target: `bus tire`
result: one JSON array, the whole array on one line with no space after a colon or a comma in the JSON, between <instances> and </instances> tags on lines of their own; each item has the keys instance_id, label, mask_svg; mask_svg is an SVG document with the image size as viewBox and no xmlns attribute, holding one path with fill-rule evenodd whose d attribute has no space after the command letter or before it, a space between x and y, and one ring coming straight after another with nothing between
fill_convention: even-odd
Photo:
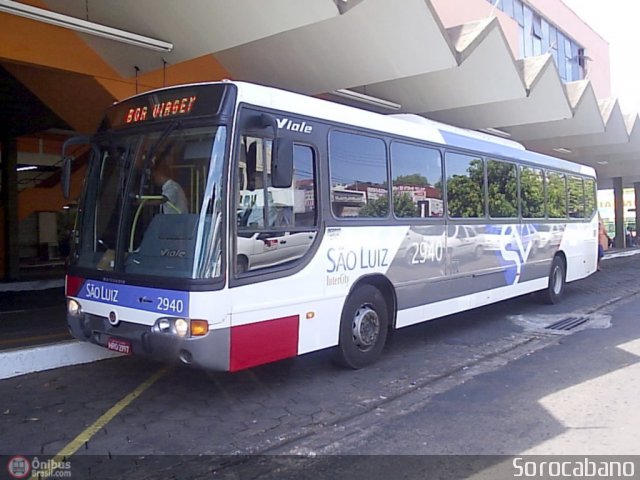
<instances>
[{"instance_id":1,"label":"bus tire","mask_svg":"<svg viewBox=\"0 0 640 480\"><path fill-rule=\"evenodd\" d=\"M564 260L558 255L556 255L553 260L549 276L549 283L547 289L540 291L540 297L543 302L549 304L555 304L560 302L565 292L566 268Z\"/></svg>"},{"instance_id":2,"label":"bus tire","mask_svg":"<svg viewBox=\"0 0 640 480\"><path fill-rule=\"evenodd\" d=\"M375 287L367 283L356 288L348 297L343 308L340 325L339 342L334 359L337 364L346 368L359 369L375 362L380 357L386 341L389 327L388 309L383 294Z\"/></svg>"}]
</instances>

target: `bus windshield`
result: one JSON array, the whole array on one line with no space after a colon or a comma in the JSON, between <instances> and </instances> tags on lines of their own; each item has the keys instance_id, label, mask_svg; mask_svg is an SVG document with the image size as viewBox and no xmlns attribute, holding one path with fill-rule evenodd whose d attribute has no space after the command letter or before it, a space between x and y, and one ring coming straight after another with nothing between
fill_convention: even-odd
<instances>
[{"instance_id":1,"label":"bus windshield","mask_svg":"<svg viewBox=\"0 0 640 480\"><path fill-rule=\"evenodd\" d=\"M226 130L223 126L182 128L179 122L171 122L154 131L142 134L100 135L92 147L92 158L79 211L77 243L70 262L77 267L135 275L200 279L221 276L222 243L221 238L223 199L222 185Z\"/></svg>"}]
</instances>

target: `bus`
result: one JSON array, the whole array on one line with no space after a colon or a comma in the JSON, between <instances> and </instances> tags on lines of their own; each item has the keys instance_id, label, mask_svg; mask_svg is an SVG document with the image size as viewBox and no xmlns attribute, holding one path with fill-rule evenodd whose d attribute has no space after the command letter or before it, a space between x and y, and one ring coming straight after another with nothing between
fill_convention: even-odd
<instances>
[{"instance_id":1,"label":"bus","mask_svg":"<svg viewBox=\"0 0 640 480\"><path fill-rule=\"evenodd\" d=\"M170 87L140 94L109 107L97 132L91 138L70 140L68 145L85 142L90 155L66 277L67 314L69 329L76 338L116 351L217 371L235 371L332 347L337 361L348 368L362 368L379 359L389 331L533 292L551 304L561 299L566 283L585 278L597 269L596 177L593 168L532 152L514 142L440 124L414 115L384 115L272 88L243 82L223 81ZM187 211L162 207L171 200L163 193L167 181L180 185L188 201ZM70 160L66 159L63 185L69 182ZM154 171L160 164L167 174L159 180Z\"/></svg>"}]
</instances>

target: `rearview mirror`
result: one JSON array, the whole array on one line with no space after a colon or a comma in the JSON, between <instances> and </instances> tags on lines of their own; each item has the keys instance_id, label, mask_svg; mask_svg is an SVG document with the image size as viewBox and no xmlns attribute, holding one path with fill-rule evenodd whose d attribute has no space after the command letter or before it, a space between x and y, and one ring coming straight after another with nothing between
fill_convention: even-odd
<instances>
[{"instance_id":1,"label":"rearview mirror","mask_svg":"<svg viewBox=\"0 0 640 480\"><path fill-rule=\"evenodd\" d=\"M83 135L70 138L64 142L62 149L61 186L64 198L68 199L70 194L71 174L73 157L68 155L67 152L68 147L78 145L90 145L91 137Z\"/></svg>"},{"instance_id":2,"label":"rearview mirror","mask_svg":"<svg viewBox=\"0 0 640 480\"><path fill-rule=\"evenodd\" d=\"M61 185L63 193L64 198L68 200L70 193L71 173L72 161L72 157L64 157L63 162L61 176Z\"/></svg>"},{"instance_id":3,"label":"rearview mirror","mask_svg":"<svg viewBox=\"0 0 640 480\"><path fill-rule=\"evenodd\" d=\"M290 188L293 180L293 143L290 139L282 138L275 138L273 146L273 156L271 174L271 182L273 187L278 188Z\"/></svg>"}]
</instances>

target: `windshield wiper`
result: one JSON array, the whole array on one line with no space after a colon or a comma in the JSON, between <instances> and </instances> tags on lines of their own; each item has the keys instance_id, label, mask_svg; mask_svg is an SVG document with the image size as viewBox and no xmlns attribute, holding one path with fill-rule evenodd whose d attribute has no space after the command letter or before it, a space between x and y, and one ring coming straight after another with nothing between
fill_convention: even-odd
<instances>
[{"instance_id":1,"label":"windshield wiper","mask_svg":"<svg viewBox=\"0 0 640 480\"><path fill-rule=\"evenodd\" d=\"M165 143L170 134L180 126L180 120L174 120L167 126L158 138L147 150L142 167L142 179L139 188L138 196L142 196L145 189L145 185L149 179L151 174L150 167L153 167L152 163L159 147Z\"/></svg>"},{"instance_id":2,"label":"windshield wiper","mask_svg":"<svg viewBox=\"0 0 640 480\"><path fill-rule=\"evenodd\" d=\"M151 145L147 151L146 159L151 160L155 154L159 146L164 143L167 138L180 124L180 120L175 120L169 124L161 134L159 138Z\"/></svg>"}]
</instances>

